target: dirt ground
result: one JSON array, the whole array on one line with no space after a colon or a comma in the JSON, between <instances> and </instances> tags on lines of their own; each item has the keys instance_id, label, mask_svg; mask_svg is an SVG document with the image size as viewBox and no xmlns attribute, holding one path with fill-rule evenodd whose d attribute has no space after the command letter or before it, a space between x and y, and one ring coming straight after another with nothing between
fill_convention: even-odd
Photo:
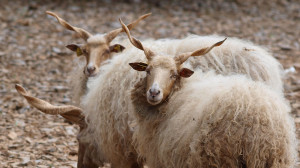
<instances>
[{"instance_id":1,"label":"dirt ground","mask_svg":"<svg viewBox=\"0 0 300 168\"><path fill-rule=\"evenodd\" d=\"M74 25L81 27L93 33L104 33L119 27L118 17L122 17L126 24L146 12L152 12L152 16L142 23L133 31L135 36L140 39L153 38L182 38L189 34L196 34L200 35L217 34L229 37L237 37L254 42L269 49L273 54L283 65L286 70L285 80L285 95L290 101L292 108L292 114L295 119L298 137L300 137L300 77L299 73L300 69L300 0L254 1L247 0L185 1L172 0L162 2L158 1L148 3L141 0L133 0L133 2L120 2L108 0L98 1L15 1L1 0L0 7L0 150L0 167L76 167L77 157L77 146L76 135L79 128L64 121L61 117L45 115L30 106L13 88L16 83L23 85L33 95L57 105L62 104L72 104L69 83L67 79L72 67L72 61L76 56L63 46L68 44L82 41L71 32L66 30L59 25L54 18L46 15L45 10L52 10Z\"/></svg>"}]
</instances>

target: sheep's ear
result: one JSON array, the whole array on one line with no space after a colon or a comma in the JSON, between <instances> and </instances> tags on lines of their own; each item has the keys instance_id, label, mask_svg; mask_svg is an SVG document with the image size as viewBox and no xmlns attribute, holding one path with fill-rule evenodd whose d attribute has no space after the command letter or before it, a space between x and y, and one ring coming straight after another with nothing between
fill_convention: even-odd
<instances>
[{"instance_id":1,"label":"sheep's ear","mask_svg":"<svg viewBox=\"0 0 300 168\"><path fill-rule=\"evenodd\" d=\"M76 52L77 56L81 56L83 53L81 46L81 45L74 44L70 44L70 45L65 46L72 51Z\"/></svg>"},{"instance_id":2,"label":"sheep's ear","mask_svg":"<svg viewBox=\"0 0 300 168\"><path fill-rule=\"evenodd\" d=\"M123 51L125 48L125 47L119 44L116 44L109 47L110 52L114 52L118 53Z\"/></svg>"},{"instance_id":3,"label":"sheep's ear","mask_svg":"<svg viewBox=\"0 0 300 168\"><path fill-rule=\"evenodd\" d=\"M191 76L191 75L195 72L187 68L182 68L180 71L179 75L182 77L187 78Z\"/></svg>"},{"instance_id":4,"label":"sheep's ear","mask_svg":"<svg viewBox=\"0 0 300 168\"><path fill-rule=\"evenodd\" d=\"M129 64L134 70L141 71L145 71L148 65L144 63L140 62L136 62L134 63L129 63Z\"/></svg>"}]
</instances>

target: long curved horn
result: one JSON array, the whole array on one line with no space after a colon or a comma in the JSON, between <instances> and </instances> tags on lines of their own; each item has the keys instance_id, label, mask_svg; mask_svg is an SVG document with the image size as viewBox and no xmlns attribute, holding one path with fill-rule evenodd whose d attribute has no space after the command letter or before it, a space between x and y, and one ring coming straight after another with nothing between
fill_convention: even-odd
<instances>
[{"instance_id":1,"label":"long curved horn","mask_svg":"<svg viewBox=\"0 0 300 168\"><path fill-rule=\"evenodd\" d=\"M126 33L128 37L128 38L133 45L137 48L144 51L145 54L148 60L149 60L155 55L154 52L153 52L149 49L143 46L141 42L135 38L131 36L130 32L128 28L123 22L120 17L119 21L121 24L123 29Z\"/></svg>"},{"instance_id":2,"label":"long curved horn","mask_svg":"<svg viewBox=\"0 0 300 168\"><path fill-rule=\"evenodd\" d=\"M109 43L120 33L124 31L122 28L118 28L118 29L112 31L106 34L105 36L107 43ZM150 13L143 15L138 18L138 19L127 25L128 29L130 30L136 26L140 21L146 18L152 14Z\"/></svg>"},{"instance_id":3,"label":"long curved horn","mask_svg":"<svg viewBox=\"0 0 300 168\"><path fill-rule=\"evenodd\" d=\"M205 54L212 50L214 47L222 45L223 43L227 38L225 38L225 39L214 44L212 46L200 49L193 52L184 53L179 55L174 58L176 62L177 65L181 65L183 63L191 56L200 56Z\"/></svg>"},{"instance_id":4,"label":"long curved horn","mask_svg":"<svg viewBox=\"0 0 300 168\"><path fill-rule=\"evenodd\" d=\"M45 101L38 98L32 96L27 92L25 88L24 88L20 85L16 84L15 87L19 94L20 94L26 99L29 104L38 109L42 112L48 114L52 115L56 115L58 114L70 121L71 121L81 126L84 126L85 124L85 120L84 122L85 117L82 112L82 109L79 108L75 106L68 105L56 106L49 103Z\"/></svg>"},{"instance_id":5,"label":"long curved horn","mask_svg":"<svg viewBox=\"0 0 300 168\"><path fill-rule=\"evenodd\" d=\"M81 38L82 38L86 41L90 36L93 36L90 33L85 30L81 28L76 27L71 25L63 19L61 18L56 14L50 11L46 11L46 13L50 15L55 17L59 23L67 29L73 31L74 31L79 34Z\"/></svg>"}]
</instances>

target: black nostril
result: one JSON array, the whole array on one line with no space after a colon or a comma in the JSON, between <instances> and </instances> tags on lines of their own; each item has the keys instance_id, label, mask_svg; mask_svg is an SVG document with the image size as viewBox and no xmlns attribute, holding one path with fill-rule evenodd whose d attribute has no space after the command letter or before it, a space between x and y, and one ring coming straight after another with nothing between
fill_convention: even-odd
<instances>
[{"instance_id":1,"label":"black nostril","mask_svg":"<svg viewBox=\"0 0 300 168\"><path fill-rule=\"evenodd\" d=\"M90 73L94 72L96 68L94 67L89 67L88 66L87 71Z\"/></svg>"},{"instance_id":2,"label":"black nostril","mask_svg":"<svg viewBox=\"0 0 300 168\"><path fill-rule=\"evenodd\" d=\"M160 94L160 90L154 90L150 89L149 91L150 95L154 98L156 96Z\"/></svg>"}]
</instances>

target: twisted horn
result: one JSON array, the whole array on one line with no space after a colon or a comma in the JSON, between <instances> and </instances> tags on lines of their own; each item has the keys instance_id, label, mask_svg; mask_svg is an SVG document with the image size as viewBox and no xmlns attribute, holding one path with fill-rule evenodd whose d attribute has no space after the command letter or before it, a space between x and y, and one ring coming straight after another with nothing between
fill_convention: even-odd
<instances>
[{"instance_id":1,"label":"twisted horn","mask_svg":"<svg viewBox=\"0 0 300 168\"><path fill-rule=\"evenodd\" d=\"M106 41L109 43L120 33L124 31L122 28L119 28L110 32L105 35ZM143 15L138 18L138 19L127 25L128 29L130 30L136 26L140 21L146 18L152 14L150 13Z\"/></svg>"},{"instance_id":2,"label":"twisted horn","mask_svg":"<svg viewBox=\"0 0 300 168\"><path fill-rule=\"evenodd\" d=\"M70 121L83 126L85 123L84 119L85 117L82 112L82 109L79 108L74 106L68 105L56 106L49 103L45 101L38 98L32 96L27 92L25 88L18 84L16 84L15 87L18 93L22 95L27 101L28 103L42 112L48 114L52 115L56 115L58 114Z\"/></svg>"},{"instance_id":3,"label":"twisted horn","mask_svg":"<svg viewBox=\"0 0 300 168\"><path fill-rule=\"evenodd\" d=\"M119 21L121 24L123 29L126 33L128 37L128 38L133 45L137 48L144 51L145 54L148 60L152 59L150 58L153 57L155 55L154 52L153 52L149 49L143 46L141 42L135 38L131 36L130 32L127 26L125 25L121 19L120 17Z\"/></svg>"},{"instance_id":4,"label":"twisted horn","mask_svg":"<svg viewBox=\"0 0 300 168\"><path fill-rule=\"evenodd\" d=\"M184 53L179 55L174 58L176 62L177 65L181 65L183 63L191 56L200 56L205 54L212 50L214 47L222 45L223 43L227 38L225 38L225 39L214 44L212 46L200 49L193 52Z\"/></svg>"},{"instance_id":5,"label":"twisted horn","mask_svg":"<svg viewBox=\"0 0 300 168\"><path fill-rule=\"evenodd\" d=\"M71 25L63 19L61 18L56 14L50 11L46 11L47 14L55 17L59 23L67 29L73 31L74 31L79 34L81 38L82 38L86 41L90 36L93 36L90 33L85 30L81 28L76 27Z\"/></svg>"}]
</instances>

